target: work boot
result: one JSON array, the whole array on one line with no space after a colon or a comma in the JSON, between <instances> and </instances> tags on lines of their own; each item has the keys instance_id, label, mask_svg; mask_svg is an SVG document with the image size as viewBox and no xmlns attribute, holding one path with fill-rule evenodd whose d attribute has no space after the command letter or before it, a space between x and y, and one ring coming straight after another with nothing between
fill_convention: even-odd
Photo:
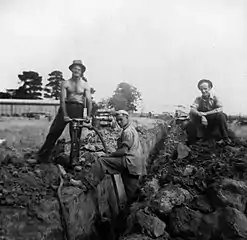
<instances>
[{"instance_id":1,"label":"work boot","mask_svg":"<svg viewBox=\"0 0 247 240\"><path fill-rule=\"evenodd\" d=\"M84 180L80 180L70 179L70 184L74 186L78 187L84 191L85 192L87 192L96 188L85 178L82 179Z\"/></svg>"},{"instance_id":2,"label":"work boot","mask_svg":"<svg viewBox=\"0 0 247 240\"><path fill-rule=\"evenodd\" d=\"M81 180L78 180L70 179L70 182L69 183L74 186L77 187L81 188L84 192L87 192L88 190L88 188L83 184Z\"/></svg>"}]
</instances>

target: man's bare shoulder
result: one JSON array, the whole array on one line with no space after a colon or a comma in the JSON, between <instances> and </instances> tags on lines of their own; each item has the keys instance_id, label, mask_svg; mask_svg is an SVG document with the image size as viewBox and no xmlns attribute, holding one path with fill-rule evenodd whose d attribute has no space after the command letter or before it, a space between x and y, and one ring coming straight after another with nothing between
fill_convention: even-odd
<instances>
[{"instance_id":1,"label":"man's bare shoulder","mask_svg":"<svg viewBox=\"0 0 247 240\"><path fill-rule=\"evenodd\" d=\"M68 80L63 80L62 83L64 87L66 87L70 86L71 82L71 79L66 79Z\"/></svg>"},{"instance_id":2,"label":"man's bare shoulder","mask_svg":"<svg viewBox=\"0 0 247 240\"><path fill-rule=\"evenodd\" d=\"M83 80L82 78L81 81L81 82L84 88L88 90L90 90L90 88L88 82Z\"/></svg>"}]
</instances>

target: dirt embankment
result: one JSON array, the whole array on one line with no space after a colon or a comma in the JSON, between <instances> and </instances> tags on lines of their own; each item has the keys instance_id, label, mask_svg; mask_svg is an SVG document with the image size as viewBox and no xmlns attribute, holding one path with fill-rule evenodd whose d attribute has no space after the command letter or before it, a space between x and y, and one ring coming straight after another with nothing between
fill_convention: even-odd
<instances>
[{"instance_id":1,"label":"dirt embankment","mask_svg":"<svg viewBox=\"0 0 247 240\"><path fill-rule=\"evenodd\" d=\"M0 162L1 166L0 171L0 200L1 222L0 235L2 239L64 239L66 229L63 221L57 196L56 188L59 184L59 172L55 164L43 165L37 164L33 158L36 148L30 144L27 148L18 149L7 142L7 145L1 148ZM99 186L96 190L86 195L83 194L79 188L65 185L62 190L62 201L65 207L67 213L65 217L69 220L68 231L71 239L115 239L115 234L113 231L114 221L119 213L116 203L116 196L114 193L111 178L108 176ZM164 133L164 126L161 122L157 123L150 123L150 120L142 120L142 122L135 121L136 128L140 134L142 143L144 147L144 153L145 159L153 148L156 142L161 138ZM79 163L84 171L87 171L98 156L102 154L102 146L99 140L95 134L91 133L82 141L81 156ZM114 149L116 146L116 140L120 131L101 130L101 132L108 147ZM54 159L59 161L61 156L65 157L69 149L68 145L60 144L56 149ZM32 132L26 128L23 131L18 124L18 132L26 133L33 137ZM72 170L70 173L74 178L80 178L80 173ZM23 140L25 146L24 136L20 133L18 137ZM45 128L40 127L41 132L46 132ZM6 130L2 129L2 133ZM9 129L8 133L13 129Z\"/></svg>"},{"instance_id":2,"label":"dirt embankment","mask_svg":"<svg viewBox=\"0 0 247 240\"><path fill-rule=\"evenodd\" d=\"M120 240L132 240L139 239L148 240L153 239L194 240L220 240L247 239L247 176L246 172L247 168L247 146L246 142L235 139L235 146L226 146L203 144L199 143L191 147L191 151L188 157L181 159L177 159L174 153L179 142L183 142L185 136L178 126L173 125L163 146L158 155L149 166L148 174L143 181L143 186L142 191L145 198L141 201L133 204L130 211L131 213L127 219L127 227L124 235Z\"/></svg>"},{"instance_id":3,"label":"dirt embankment","mask_svg":"<svg viewBox=\"0 0 247 240\"><path fill-rule=\"evenodd\" d=\"M247 210L246 206L247 202L247 144L243 141L236 141L233 147L228 146L197 144L191 147L191 152L186 158L178 159L174 153L179 143L184 142L185 137L179 126L171 123L171 128L167 137L156 155L148 163L148 175L142 179L142 197L132 205L126 221L126 225L121 234L121 240L149 239L194 240L222 240L247 239L247 220L246 216ZM0 196L2 223L0 230L0 236L4 239L63 239L64 230L56 194L52 185L59 185L58 171L55 165L39 165L31 161L33 152L32 148L18 150L8 145L1 153L0 186ZM63 200L71 222L70 229L73 238L89 236L93 239L116 239L115 233L111 231L117 221L118 211L115 196L112 192L113 187L106 178L98 189L97 196L93 194L85 196L81 194L79 189L72 187L64 187L63 192ZM89 134L84 144L80 161L84 170L89 169L102 147L95 134ZM148 131L149 119L144 122L135 123L147 153L149 148L155 143L155 136L159 134L158 125L153 126L154 130ZM114 148L117 134L103 130L104 137L108 146ZM74 176L78 176L78 172L73 172ZM69 148L65 146L65 153ZM95 207L99 203L99 210ZM95 221L100 219L105 221Z\"/></svg>"}]
</instances>

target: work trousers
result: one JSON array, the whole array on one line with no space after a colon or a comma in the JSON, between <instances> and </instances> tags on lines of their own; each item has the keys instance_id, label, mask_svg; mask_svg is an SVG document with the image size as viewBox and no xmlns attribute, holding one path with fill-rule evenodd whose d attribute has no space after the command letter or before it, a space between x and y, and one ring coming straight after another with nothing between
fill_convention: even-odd
<instances>
[{"instance_id":1,"label":"work trousers","mask_svg":"<svg viewBox=\"0 0 247 240\"><path fill-rule=\"evenodd\" d=\"M38 156L43 159L48 159L50 155L52 150L54 147L56 142L63 132L67 124L68 123L64 121L64 115L61 107L60 107L56 116L51 126L48 134L44 143L38 152ZM82 118L83 116L83 111L84 105L79 103L72 102L68 102L67 101L66 106L67 113L70 118ZM81 130L80 130L77 137L80 138L81 136ZM72 129L70 128L69 130L70 134L70 138Z\"/></svg>"},{"instance_id":2,"label":"work trousers","mask_svg":"<svg viewBox=\"0 0 247 240\"><path fill-rule=\"evenodd\" d=\"M128 202L132 202L135 198L138 190L139 190L139 176L137 175L130 174L127 167L126 161L124 157L102 157L97 159L90 170L83 178L85 178L89 183L95 187L102 181L107 173L110 174L121 174L125 190L126 195L128 199Z\"/></svg>"},{"instance_id":3,"label":"work trousers","mask_svg":"<svg viewBox=\"0 0 247 240\"><path fill-rule=\"evenodd\" d=\"M188 142L191 143L195 142L197 138L202 138L206 140L210 138L211 135L214 130L218 129L220 136L218 136L222 139L224 139L228 138L228 129L226 119L226 115L223 113L216 113L206 116L208 122L208 126L203 126L201 122L201 118L197 115L193 114L190 115L191 120L187 127Z\"/></svg>"}]
</instances>

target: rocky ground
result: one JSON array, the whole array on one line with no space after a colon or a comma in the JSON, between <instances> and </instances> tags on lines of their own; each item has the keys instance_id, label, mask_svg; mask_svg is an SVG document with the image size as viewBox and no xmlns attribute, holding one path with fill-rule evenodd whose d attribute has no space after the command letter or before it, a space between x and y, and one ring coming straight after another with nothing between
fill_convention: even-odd
<instances>
[{"instance_id":1,"label":"rocky ground","mask_svg":"<svg viewBox=\"0 0 247 240\"><path fill-rule=\"evenodd\" d=\"M17 239L41 239L50 233L45 231L49 225L49 232L52 228L57 229L61 228L60 219L58 215L58 205L55 186L59 186L59 178L58 169L55 164L37 164L35 157L35 151L30 148L20 150L8 145L1 145L0 152L0 210L1 214L0 235L0 239L16 240ZM93 133L89 133L82 143L81 156L78 165L81 169L85 170L89 169L94 159L94 155L98 155L102 154L103 147L98 137ZM57 144L57 146L54 151L54 162L58 161L59 163L64 164L68 159L69 144ZM110 130L103 129L101 132L109 149L114 149L119 132ZM50 237L45 239L63 239L59 233L53 233ZM79 170L72 170L69 175L75 178L79 177ZM68 156L63 158L60 156Z\"/></svg>"},{"instance_id":2,"label":"rocky ground","mask_svg":"<svg viewBox=\"0 0 247 240\"><path fill-rule=\"evenodd\" d=\"M131 206L130 214L127 219L127 228L121 240L130 240L141 239L145 240L154 239L195 240L220 240L247 239L247 210L246 206L247 200L247 153L246 142L234 138L234 146L226 146L209 143L198 143L192 146L188 156L185 154L178 156L177 151L178 147L185 140L185 135L179 126L173 125L159 153L150 164L148 174L143 180L142 189L143 195L145 196L143 200L135 203Z\"/></svg>"},{"instance_id":3,"label":"rocky ground","mask_svg":"<svg viewBox=\"0 0 247 240\"><path fill-rule=\"evenodd\" d=\"M121 240L149 239L194 240L198 239L207 240L220 240L247 239L247 219L246 215L247 191L247 177L246 173L247 163L247 144L243 141L235 141L233 146L227 146L199 143L191 147L189 154L177 154L177 149L181 149L185 140L185 135L178 125L170 123L170 131L164 142L160 147L159 152L155 153L148 167L148 175L142 179L142 198L131 206L130 213L127 218L125 230L122 234ZM22 149L21 153L16 149L7 145L0 150L0 210L1 214L0 239L62 239L61 220L58 211L59 206L57 202L56 192L53 187L59 185L58 169L54 164L44 165L37 164L34 158L34 152L33 148ZM94 156L102 154L103 147L95 134L88 134L82 145L80 161L77 163L85 170L89 169L94 160ZM115 148L119 132L113 132L109 130L102 130L101 132L110 150ZM54 161L66 162L66 158L60 157L69 152L68 145L60 144L54 153ZM136 125L137 129L143 137L146 133L146 129ZM77 171L71 172L75 178L79 176ZM57 229L50 234L51 229Z\"/></svg>"},{"instance_id":4,"label":"rocky ground","mask_svg":"<svg viewBox=\"0 0 247 240\"><path fill-rule=\"evenodd\" d=\"M0 235L0 239L6 239L10 240L19 239L64 239L63 236L65 234L64 227L61 216L64 215L58 210L60 209L57 196L57 187L60 181L59 176L59 172L56 163L66 166L69 158L69 144L66 139L61 139L54 150L53 155L53 162L56 164L38 164L35 159L35 154L37 150L37 142L32 147L31 143L27 145L25 139L34 139L32 132L36 133L35 129L31 131L25 130L18 128L18 139L23 140L24 146L21 147L22 142L16 143L11 141L11 135L7 140L6 144L3 144L0 149L0 210L1 214ZM81 144L81 155L77 165L76 169L68 171L70 176L76 179L80 177L81 170L86 171L90 168L96 157L104 154L103 150L103 146L99 138L94 132L89 132ZM86 216L88 221L83 228L77 224L83 224L75 220L77 215L74 211L78 211L77 202L74 202L73 196L80 194L77 188L64 187L63 198L66 209L72 211L71 215L77 225L71 226L82 231L89 231L88 227L88 222L92 224L90 215ZM103 137L108 149L112 152L116 147L116 141L120 133L120 129L101 129L100 133ZM149 121L137 121L133 119L135 126L141 136L147 135L147 128L155 126ZM80 218L85 214L93 213L94 207L90 197L82 198L83 213L79 213ZM105 207L107 206L103 201L107 194L106 189L102 192L101 206ZM4 128L0 134L6 133ZM14 130L10 129L8 133Z\"/></svg>"}]
</instances>

